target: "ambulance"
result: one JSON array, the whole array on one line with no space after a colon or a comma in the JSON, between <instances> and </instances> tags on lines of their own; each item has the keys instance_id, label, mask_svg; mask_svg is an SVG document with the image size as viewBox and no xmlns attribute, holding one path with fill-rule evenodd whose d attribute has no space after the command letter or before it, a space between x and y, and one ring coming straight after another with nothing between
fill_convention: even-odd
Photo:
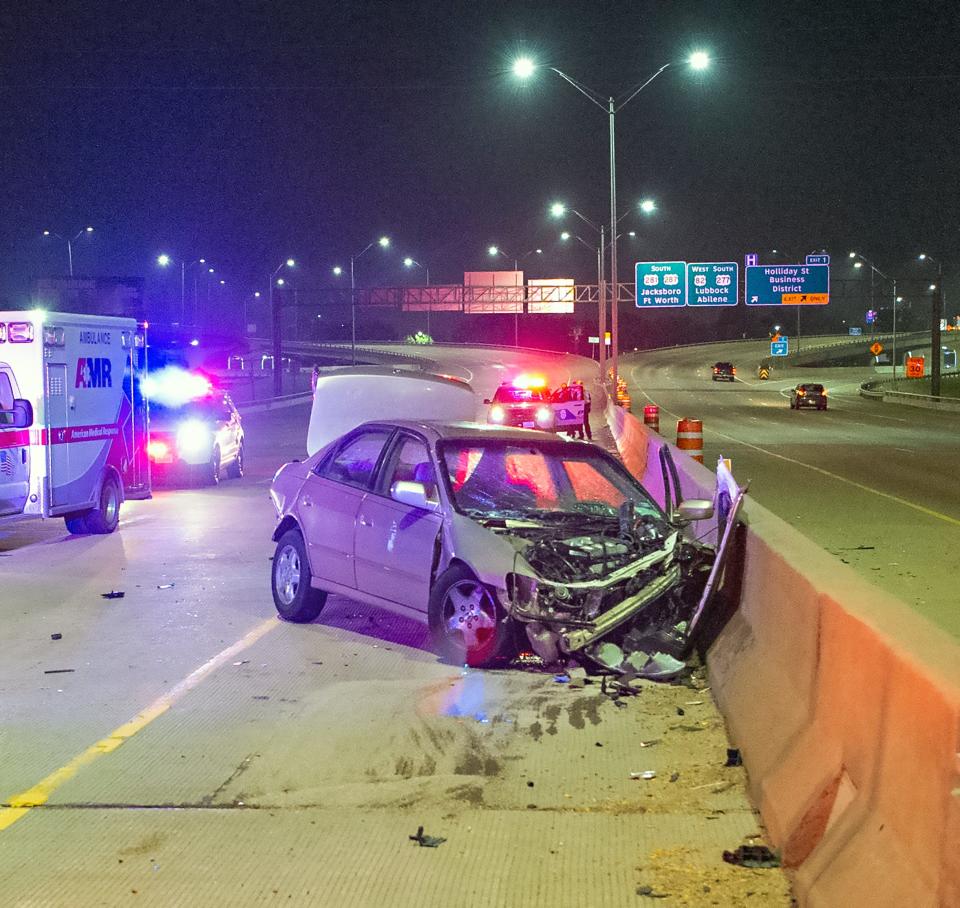
<instances>
[{"instance_id":1,"label":"ambulance","mask_svg":"<svg viewBox=\"0 0 960 908\"><path fill-rule=\"evenodd\" d=\"M148 438L147 405L139 386L146 371L145 327L128 318L32 311L0 311L0 522L19 517L63 517L71 534L107 534L116 529L123 500L150 498L150 469L147 453Z\"/></svg>"}]
</instances>

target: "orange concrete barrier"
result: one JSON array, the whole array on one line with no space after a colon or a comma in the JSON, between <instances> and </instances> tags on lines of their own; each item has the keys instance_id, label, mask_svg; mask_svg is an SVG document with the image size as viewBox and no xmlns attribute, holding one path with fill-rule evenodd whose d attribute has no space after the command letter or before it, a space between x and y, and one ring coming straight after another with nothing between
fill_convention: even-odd
<instances>
[{"instance_id":1,"label":"orange concrete barrier","mask_svg":"<svg viewBox=\"0 0 960 908\"><path fill-rule=\"evenodd\" d=\"M688 454L699 463L703 463L703 447L702 420L685 418L679 420L677 424L677 441L676 445L678 449Z\"/></svg>"},{"instance_id":2,"label":"orange concrete barrier","mask_svg":"<svg viewBox=\"0 0 960 908\"><path fill-rule=\"evenodd\" d=\"M731 741L742 752L751 796L761 812L771 846L781 850L785 864L794 870L795 892L802 906L960 906L960 645L901 602L875 588L779 518L748 498L744 505L743 524L720 591L738 607L709 644L707 660L712 692L725 717ZM614 434L626 465L662 501L657 450L664 443L634 417L619 410ZM713 475L698 463L676 457L684 497L711 497Z\"/></svg>"},{"instance_id":3,"label":"orange concrete barrier","mask_svg":"<svg viewBox=\"0 0 960 908\"><path fill-rule=\"evenodd\" d=\"M644 420L644 425L653 431L659 433L659 407L656 405L646 405L643 410Z\"/></svg>"}]
</instances>

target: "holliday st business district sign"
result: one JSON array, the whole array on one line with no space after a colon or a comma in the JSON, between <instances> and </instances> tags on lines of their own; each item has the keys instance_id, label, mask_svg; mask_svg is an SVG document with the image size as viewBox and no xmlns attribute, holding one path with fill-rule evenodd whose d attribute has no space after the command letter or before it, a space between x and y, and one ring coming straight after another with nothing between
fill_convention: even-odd
<instances>
[{"instance_id":1,"label":"holliday st business district sign","mask_svg":"<svg viewBox=\"0 0 960 908\"><path fill-rule=\"evenodd\" d=\"M693 306L735 306L739 301L738 264L734 262L706 263L689 263L681 261L641 262L636 264L636 307L648 309ZM745 301L747 305L763 306L778 305L825 305L829 303L829 256L809 254L804 265L758 265L755 254L746 257L745 274Z\"/></svg>"},{"instance_id":2,"label":"holliday st business district sign","mask_svg":"<svg viewBox=\"0 0 960 908\"><path fill-rule=\"evenodd\" d=\"M706 263L675 262L641 262L636 264L636 304L638 308L661 308L691 306L736 306L739 298L738 264L734 262Z\"/></svg>"}]
</instances>

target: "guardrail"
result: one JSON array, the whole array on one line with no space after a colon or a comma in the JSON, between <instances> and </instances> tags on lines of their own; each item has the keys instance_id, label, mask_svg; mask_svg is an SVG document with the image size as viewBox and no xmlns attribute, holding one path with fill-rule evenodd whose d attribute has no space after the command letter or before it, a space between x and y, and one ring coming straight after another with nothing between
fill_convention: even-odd
<instances>
[{"instance_id":1,"label":"guardrail","mask_svg":"<svg viewBox=\"0 0 960 908\"><path fill-rule=\"evenodd\" d=\"M956 641L895 598L875 588L749 497L744 504L743 523L720 589L725 622L714 623L704 644L712 690L747 768L750 794L761 811L772 844L781 850L784 864L795 871L795 889L803 905L960 906L960 652ZM625 464L660 501L664 493L657 453L664 441L630 414L610 404L606 415ZM677 464L684 497L713 497L714 474L671 447Z\"/></svg>"},{"instance_id":2,"label":"guardrail","mask_svg":"<svg viewBox=\"0 0 960 908\"><path fill-rule=\"evenodd\" d=\"M912 380L875 379L862 383L859 388L859 394L866 398L904 405L954 412L960 412L960 397L954 397L927 395L899 390L899 386ZM942 375L944 381L960 384L960 372L949 372Z\"/></svg>"}]
</instances>

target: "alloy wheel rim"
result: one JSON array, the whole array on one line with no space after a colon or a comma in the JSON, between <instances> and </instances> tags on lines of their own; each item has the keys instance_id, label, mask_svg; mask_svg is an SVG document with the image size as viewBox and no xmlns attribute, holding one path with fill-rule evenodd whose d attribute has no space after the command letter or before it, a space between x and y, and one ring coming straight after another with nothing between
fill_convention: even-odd
<instances>
[{"instance_id":1,"label":"alloy wheel rim","mask_svg":"<svg viewBox=\"0 0 960 908\"><path fill-rule=\"evenodd\" d=\"M296 597L300 585L301 575L301 568L299 554L294 547L288 545L283 548L277 557L276 576L275 585L278 596L284 605L290 605Z\"/></svg>"},{"instance_id":2,"label":"alloy wheel rim","mask_svg":"<svg viewBox=\"0 0 960 908\"><path fill-rule=\"evenodd\" d=\"M495 605L488 591L478 582L471 580L462 580L450 587L445 594L443 606L443 625L446 636L461 648L471 652L486 643L493 634L496 624L496 610Z\"/></svg>"}]
</instances>

